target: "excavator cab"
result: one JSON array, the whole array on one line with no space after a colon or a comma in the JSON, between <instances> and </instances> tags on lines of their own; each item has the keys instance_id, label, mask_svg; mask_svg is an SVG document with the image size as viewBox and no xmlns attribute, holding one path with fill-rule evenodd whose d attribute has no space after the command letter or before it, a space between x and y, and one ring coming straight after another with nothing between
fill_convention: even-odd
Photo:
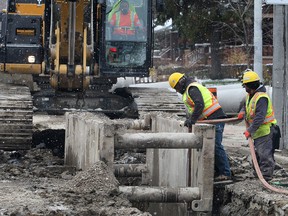
<instances>
[{"instance_id":1,"label":"excavator cab","mask_svg":"<svg viewBox=\"0 0 288 216\"><path fill-rule=\"evenodd\" d=\"M100 70L103 75L116 76L140 77L149 76L149 69L151 66L151 51L152 47L151 43L152 35L152 29L151 25L152 21L152 4L150 0L119 0L115 1L107 1L106 4L105 12L102 19L105 20L102 37L104 42L100 46L100 56L102 57L100 63Z\"/></svg>"}]
</instances>

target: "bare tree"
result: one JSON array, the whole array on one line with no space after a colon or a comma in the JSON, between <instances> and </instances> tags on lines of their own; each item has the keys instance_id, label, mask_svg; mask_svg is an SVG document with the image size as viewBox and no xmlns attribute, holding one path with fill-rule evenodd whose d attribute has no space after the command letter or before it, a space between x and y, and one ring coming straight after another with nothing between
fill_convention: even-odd
<instances>
[{"instance_id":1,"label":"bare tree","mask_svg":"<svg viewBox=\"0 0 288 216\"><path fill-rule=\"evenodd\" d=\"M246 56L246 61L247 67L249 67L251 58L251 51L253 47L251 44L253 44L253 6L254 0L227 0L223 5L223 1L220 1L222 5L223 9L228 11L226 15L230 16L230 19L225 19L224 21L218 22L219 29L222 29L222 32L231 32L228 35L232 36L232 38L226 38L226 43L234 43L234 45L244 45Z\"/></svg>"}]
</instances>

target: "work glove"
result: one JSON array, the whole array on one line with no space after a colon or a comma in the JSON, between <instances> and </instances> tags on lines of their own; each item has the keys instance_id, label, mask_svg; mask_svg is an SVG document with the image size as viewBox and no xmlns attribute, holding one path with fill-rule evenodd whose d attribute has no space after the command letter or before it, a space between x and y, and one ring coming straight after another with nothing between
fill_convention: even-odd
<instances>
[{"instance_id":1,"label":"work glove","mask_svg":"<svg viewBox=\"0 0 288 216\"><path fill-rule=\"evenodd\" d=\"M185 126L189 128L191 128L193 124L194 126L195 122L190 119L186 119L184 123L184 127Z\"/></svg>"},{"instance_id":2,"label":"work glove","mask_svg":"<svg viewBox=\"0 0 288 216\"><path fill-rule=\"evenodd\" d=\"M243 134L244 134L247 140L249 140L247 139L251 136L250 132L246 130Z\"/></svg>"},{"instance_id":3,"label":"work glove","mask_svg":"<svg viewBox=\"0 0 288 216\"><path fill-rule=\"evenodd\" d=\"M239 119L237 120L242 120L244 118L244 114L246 113L243 112L239 112L237 118Z\"/></svg>"}]
</instances>

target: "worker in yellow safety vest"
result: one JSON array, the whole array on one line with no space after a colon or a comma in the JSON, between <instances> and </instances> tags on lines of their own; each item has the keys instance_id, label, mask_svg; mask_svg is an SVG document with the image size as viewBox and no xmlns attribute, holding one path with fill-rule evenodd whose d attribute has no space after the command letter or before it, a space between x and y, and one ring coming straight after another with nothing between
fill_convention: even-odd
<instances>
[{"instance_id":1,"label":"worker in yellow safety vest","mask_svg":"<svg viewBox=\"0 0 288 216\"><path fill-rule=\"evenodd\" d=\"M245 103L242 109L238 115L238 119L245 118L247 128L244 134L247 140L250 136L254 141L254 146L257 159L260 169L265 180L267 181L271 180L273 175L275 163L274 156L274 149L272 139L273 139L274 127L277 123L274 114L272 103L270 98L266 92L265 86L260 82L260 78L256 72L247 69L243 76L242 84L248 94L247 94ZM253 173L256 175L256 172Z\"/></svg>"},{"instance_id":2,"label":"worker in yellow safety vest","mask_svg":"<svg viewBox=\"0 0 288 216\"><path fill-rule=\"evenodd\" d=\"M190 77L188 77L181 73L176 72L171 74L169 78L169 83L172 88L182 95L182 99L187 109L188 113L187 118L184 124L186 126L189 128L199 120L209 119L222 119L227 117L223 110L218 101L210 91L205 87ZM229 162L226 153L222 144L223 133L225 124L223 123L217 123L215 129L216 127L215 146L215 174L214 180L216 181L231 180L231 174Z\"/></svg>"}]
</instances>

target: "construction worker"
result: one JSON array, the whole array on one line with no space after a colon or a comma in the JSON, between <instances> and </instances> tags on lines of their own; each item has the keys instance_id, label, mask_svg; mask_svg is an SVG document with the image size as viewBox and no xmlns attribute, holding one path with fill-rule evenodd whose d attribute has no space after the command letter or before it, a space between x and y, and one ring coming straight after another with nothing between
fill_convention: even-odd
<instances>
[{"instance_id":1,"label":"construction worker","mask_svg":"<svg viewBox=\"0 0 288 216\"><path fill-rule=\"evenodd\" d=\"M169 78L169 83L172 88L182 95L182 99L184 103L187 108L188 113L187 118L184 124L186 127L191 128L198 120L211 119L222 119L227 117L220 105L218 101L210 91L205 87L194 80L193 78L185 76L185 74L176 72L171 74ZM219 123L215 125L216 130L215 145L215 174L214 181L223 181L231 179L231 174L229 162L226 153L222 144L223 133L225 124L223 123Z\"/></svg>"},{"instance_id":2,"label":"construction worker","mask_svg":"<svg viewBox=\"0 0 288 216\"><path fill-rule=\"evenodd\" d=\"M244 113L247 128L244 134L247 140L250 136L254 141L254 146L257 159L260 169L265 180L267 181L271 180L273 175L275 163L274 158L274 151L272 139L273 137L274 128L273 126L277 124L274 114L273 108L271 100L266 92L265 86L260 82L260 78L256 72L249 70L243 74L243 78L242 83L247 93L245 104L244 106L238 115L238 119L241 119Z\"/></svg>"},{"instance_id":3,"label":"construction worker","mask_svg":"<svg viewBox=\"0 0 288 216\"><path fill-rule=\"evenodd\" d=\"M119 9L112 16L110 20L110 24L113 28L112 37L114 36L115 39L120 36L133 36L136 34L136 30L137 26L138 28L142 27L141 23L135 10L136 9L132 10L132 7L129 6L129 2L127 0L123 0L120 2Z\"/></svg>"}]
</instances>

